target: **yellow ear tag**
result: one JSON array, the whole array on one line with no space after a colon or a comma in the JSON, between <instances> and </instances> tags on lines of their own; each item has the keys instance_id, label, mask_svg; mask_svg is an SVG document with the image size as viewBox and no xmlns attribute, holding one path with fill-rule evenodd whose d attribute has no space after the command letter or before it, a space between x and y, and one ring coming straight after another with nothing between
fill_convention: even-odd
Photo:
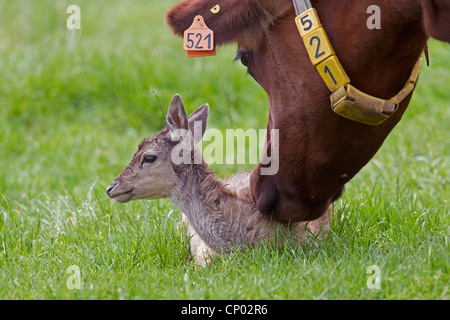
<instances>
[{"instance_id":1,"label":"yellow ear tag","mask_svg":"<svg viewBox=\"0 0 450 320\"><path fill-rule=\"evenodd\" d=\"M214 32L207 27L202 16L198 14L194 19L192 24L184 33L184 49L186 50L188 58L194 57L198 57L215 56L216 52L214 40Z\"/></svg>"},{"instance_id":2,"label":"yellow ear tag","mask_svg":"<svg viewBox=\"0 0 450 320\"><path fill-rule=\"evenodd\" d=\"M217 5L210 9L210 10L213 14L217 14L220 10L221 9L219 4L217 4Z\"/></svg>"}]
</instances>

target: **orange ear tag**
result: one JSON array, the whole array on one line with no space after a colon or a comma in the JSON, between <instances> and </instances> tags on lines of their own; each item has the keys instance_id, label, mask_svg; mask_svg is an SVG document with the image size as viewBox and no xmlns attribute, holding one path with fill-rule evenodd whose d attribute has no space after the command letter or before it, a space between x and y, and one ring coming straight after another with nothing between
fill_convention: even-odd
<instances>
[{"instance_id":1,"label":"orange ear tag","mask_svg":"<svg viewBox=\"0 0 450 320\"><path fill-rule=\"evenodd\" d=\"M184 50L186 50L188 58L197 57L215 56L216 52L214 40L214 32L207 27L202 16L197 14L191 26L184 33Z\"/></svg>"}]
</instances>

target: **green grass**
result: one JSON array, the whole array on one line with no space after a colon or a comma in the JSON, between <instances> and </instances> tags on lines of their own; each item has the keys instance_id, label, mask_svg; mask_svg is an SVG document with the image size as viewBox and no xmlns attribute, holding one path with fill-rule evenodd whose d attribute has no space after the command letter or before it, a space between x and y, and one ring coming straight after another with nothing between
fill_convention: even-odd
<instances>
[{"instance_id":1,"label":"green grass","mask_svg":"<svg viewBox=\"0 0 450 320\"><path fill-rule=\"evenodd\" d=\"M277 250L263 246L219 259L206 269L195 267L189 256L189 249L176 227L181 213L169 200L143 201L124 204L113 203L103 191L128 162L140 141L164 126L164 113L173 94L181 93L189 113L207 101L211 106L209 128L265 128L268 111L267 96L239 63L232 63L236 46L219 48L217 57L186 60L180 39L174 37L164 21L164 14L175 1L148 0L120 1L76 1L81 8L82 30L74 33L66 30L67 8L72 1L18 1L0 1L0 299L349 299L449 299L449 271L450 127L450 71L448 64L450 46L430 40L431 68L423 67L418 89L405 116L373 160L349 183L342 199L335 203L331 230L318 247L301 248L287 243ZM368 290L366 269L372 265L380 266L381 290ZM71 274L66 271L73 264L81 270L81 289L69 290L66 283ZM213 169L222 177L239 170L249 170L251 166L217 166Z\"/></svg>"}]
</instances>

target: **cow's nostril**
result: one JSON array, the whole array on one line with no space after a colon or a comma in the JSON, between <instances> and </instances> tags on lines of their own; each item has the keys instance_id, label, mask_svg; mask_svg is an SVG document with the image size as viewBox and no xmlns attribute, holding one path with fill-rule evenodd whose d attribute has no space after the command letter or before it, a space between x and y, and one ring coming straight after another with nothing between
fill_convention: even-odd
<instances>
[{"instance_id":1,"label":"cow's nostril","mask_svg":"<svg viewBox=\"0 0 450 320\"><path fill-rule=\"evenodd\" d=\"M112 184L108 187L106 191L107 195L111 197L110 193L114 188L117 184L118 183L114 183Z\"/></svg>"}]
</instances>

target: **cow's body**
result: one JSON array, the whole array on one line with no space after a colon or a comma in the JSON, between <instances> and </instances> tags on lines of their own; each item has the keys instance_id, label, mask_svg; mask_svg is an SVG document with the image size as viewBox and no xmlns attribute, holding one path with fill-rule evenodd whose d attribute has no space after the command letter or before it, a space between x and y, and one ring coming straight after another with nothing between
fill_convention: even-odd
<instances>
[{"instance_id":1,"label":"cow's body","mask_svg":"<svg viewBox=\"0 0 450 320\"><path fill-rule=\"evenodd\" d=\"M295 13L291 0L270 1L266 0L224 0L220 2L222 8L220 14L213 14L208 10L218 1L204 0L183 1L168 13L168 21L178 35L188 28L195 15L202 14L208 27L215 31L217 44L236 40L244 59L249 61L249 72L268 94L270 105L268 129L279 129L279 152L280 160L278 173L271 176L260 175L261 163L252 172L251 183L253 195L260 211L269 214L282 221L313 220L326 212L331 202L341 194L345 184L373 157L395 125L399 122L411 99L411 95L402 102L399 109L385 122L377 126L370 126L354 122L336 115L330 108L330 93L309 59L295 24ZM378 1L382 16L381 29L370 30L366 26L368 6L375 3L371 0L348 0L344 1L312 0L313 4L340 60L355 87L371 95L385 99L391 98L401 90L425 47L429 36L435 36L441 40L450 41L450 5L444 0L416 0ZM270 135L266 143L270 149Z\"/></svg>"}]
</instances>

